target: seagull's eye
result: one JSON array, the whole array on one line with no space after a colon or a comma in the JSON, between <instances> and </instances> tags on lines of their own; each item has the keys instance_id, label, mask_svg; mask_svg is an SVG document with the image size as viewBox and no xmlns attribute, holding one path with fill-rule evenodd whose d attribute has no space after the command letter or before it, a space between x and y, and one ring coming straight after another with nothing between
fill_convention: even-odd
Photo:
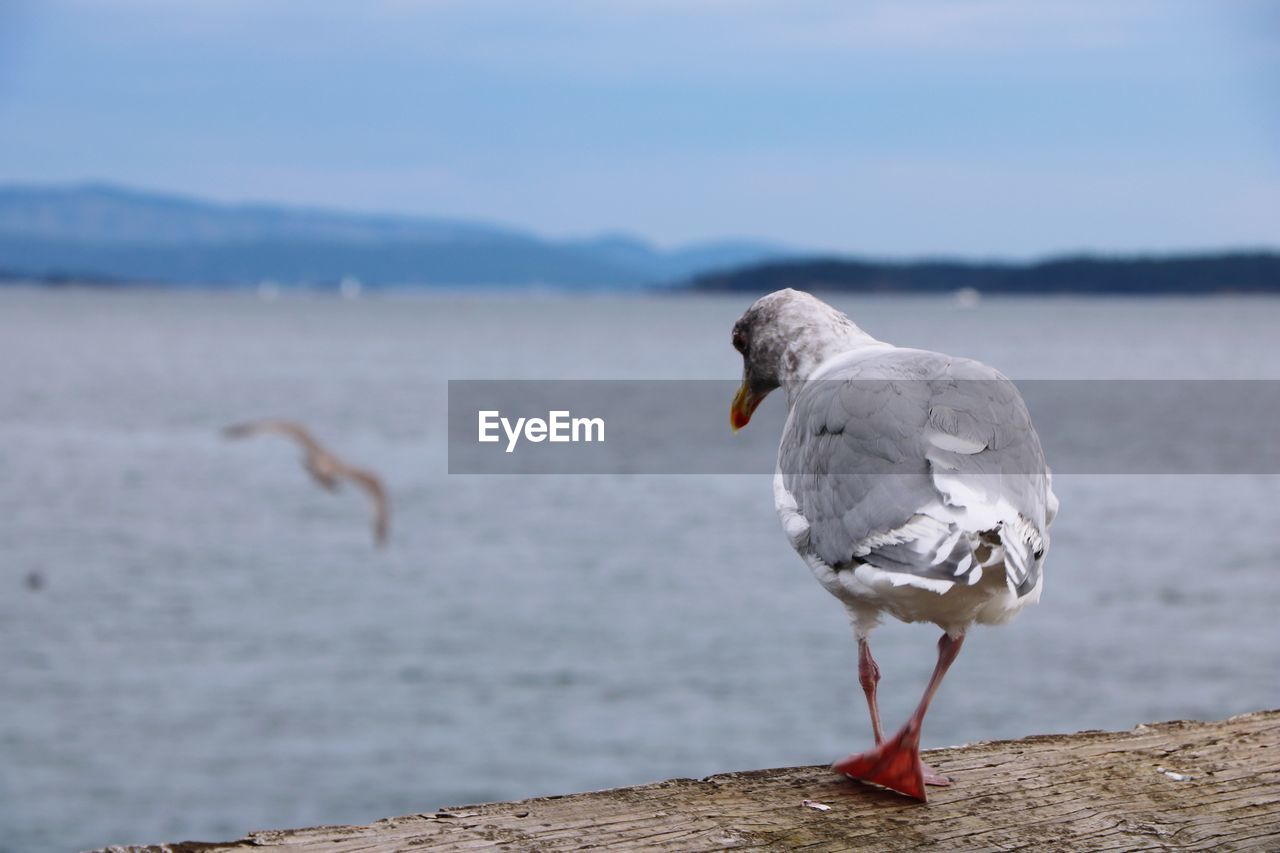
<instances>
[{"instance_id":1,"label":"seagull's eye","mask_svg":"<svg viewBox=\"0 0 1280 853\"><path fill-rule=\"evenodd\" d=\"M735 349L744 355L747 353L747 340L745 335L740 331L734 331L732 339L732 343Z\"/></svg>"}]
</instances>

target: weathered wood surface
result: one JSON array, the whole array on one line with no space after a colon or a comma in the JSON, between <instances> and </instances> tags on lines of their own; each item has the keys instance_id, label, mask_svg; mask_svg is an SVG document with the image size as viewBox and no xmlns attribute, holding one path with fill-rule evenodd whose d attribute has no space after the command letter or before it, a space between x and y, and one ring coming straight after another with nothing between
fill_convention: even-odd
<instances>
[{"instance_id":1,"label":"weathered wood surface","mask_svg":"<svg viewBox=\"0 0 1280 853\"><path fill-rule=\"evenodd\" d=\"M1129 732L1042 736L930 751L926 760L955 779L950 788L931 789L928 805L836 777L822 766L722 774L702 780L678 779L644 786L559 797L463 807L379 821L371 825L264 831L227 844L192 843L110 850L185 853L263 849L293 853L501 848L514 850L665 849L684 851L753 848L817 851L899 849L926 846L949 850L1030 850L1255 849L1280 850L1280 711L1264 711L1214 723L1172 722L1139 727Z\"/></svg>"}]
</instances>

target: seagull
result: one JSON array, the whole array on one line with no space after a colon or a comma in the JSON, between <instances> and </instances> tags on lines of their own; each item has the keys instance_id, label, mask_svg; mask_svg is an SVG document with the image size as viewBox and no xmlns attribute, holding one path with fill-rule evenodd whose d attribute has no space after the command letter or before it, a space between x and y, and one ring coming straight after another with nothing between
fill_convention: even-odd
<instances>
[{"instance_id":1,"label":"seagull","mask_svg":"<svg viewBox=\"0 0 1280 853\"><path fill-rule=\"evenodd\" d=\"M330 492L336 491L343 479L353 482L369 496L373 504L373 532L375 544L380 547L387 543L389 523L389 502L381 479L374 473L348 464L318 443L306 428L296 422L278 419L265 419L226 427L222 432L227 438L236 439L265 434L282 435L295 441L304 451L303 465L318 485Z\"/></svg>"},{"instance_id":2,"label":"seagull","mask_svg":"<svg viewBox=\"0 0 1280 853\"><path fill-rule=\"evenodd\" d=\"M820 583L847 608L859 649L859 680L869 708L875 748L835 762L834 771L927 802L925 786L951 782L920 762L920 732L927 709L972 624L1003 624L1040 597L1049 526L1058 511L1049 470L1027 408L1013 383L993 368L974 360L917 349L900 348L871 337L842 313L809 294L786 288L758 299L733 327L732 343L744 360L743 382L731 406L731 429L741 430L769 392L783 387L790 411L781 440L773 487L776 510L790 542ZM883 737L876 695L880 674L867 638L885 614L906 622L931 622L942 629L936 666L919 705L895 737Z\"/></svg>"}]
</instances>

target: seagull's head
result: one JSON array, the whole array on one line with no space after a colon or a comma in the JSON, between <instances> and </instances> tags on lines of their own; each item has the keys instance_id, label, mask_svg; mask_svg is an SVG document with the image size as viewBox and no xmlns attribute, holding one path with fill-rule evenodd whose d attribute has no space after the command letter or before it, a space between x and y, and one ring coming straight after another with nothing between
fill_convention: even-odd
<instances>
[{"instance_id":1,"label":"seagull's head","mask_svg":"<svg viewBox=\"0 0 1280 853\"><path fill-rule=\"evenodd\" d=\"M743 357L743 377L741 386L732 403L730 421L735 432L747 424L755 410L771 391L783 385L804 380L824 359L858 342L874 342L842 313L808 293L788 288L771 293L756 300L733 326L732 343Z\"/></svg>"}]
</instances>

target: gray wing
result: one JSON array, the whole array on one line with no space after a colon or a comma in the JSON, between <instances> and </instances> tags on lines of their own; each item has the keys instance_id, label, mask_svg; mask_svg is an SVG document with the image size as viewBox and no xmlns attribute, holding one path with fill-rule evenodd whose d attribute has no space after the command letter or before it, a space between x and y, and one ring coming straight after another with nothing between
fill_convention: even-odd
<instances>
[{"instance_id":1,"label":"gray wing","mask_svg":"<svg viewBox=\"0 0 1280 853\"><path fill-rule=\"evenodd\" d=\"M916 350L893 349L806 383L796 394L779 453L779 476L789 508L779 501L779 511L799 513L800 527L787 526L797 548L812 553L837 570L862 563L912 579L929 579L929 588L942 591L957 583L976 583L984 567L1003 562L1009 584L1021 596L1035 588L1048 541L1047 529L1054 503L1041 447L1023 400L1010 380L982 363Z\"/></svg>"}]
</instances>

